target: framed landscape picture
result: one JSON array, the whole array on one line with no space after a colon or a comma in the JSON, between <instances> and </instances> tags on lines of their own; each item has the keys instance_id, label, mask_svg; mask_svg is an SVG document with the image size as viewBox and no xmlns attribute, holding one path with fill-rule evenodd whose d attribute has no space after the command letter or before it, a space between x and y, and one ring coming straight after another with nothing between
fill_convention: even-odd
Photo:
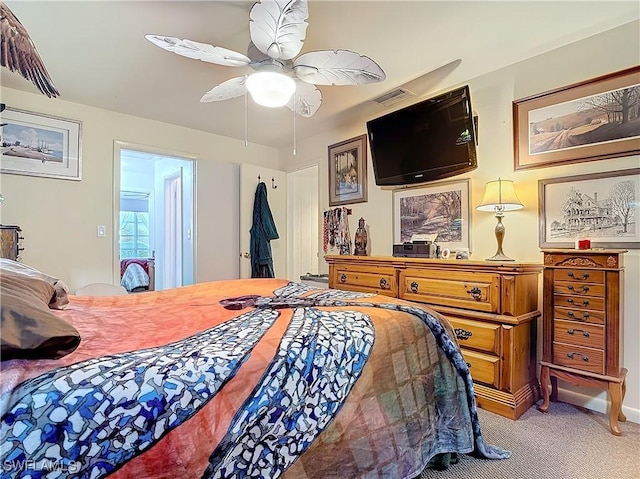
<instances>
[{"instance_id":1,"label":"framed landscape picture","mask_svg":"<svg viewBox=\"0 0 640 479\"><path fill-rule=\"evenodd\" d=\"M626 156L640 153L640 66L628 69L519 100L513 102L515 170L537 168Z\"/></svg>"},{"instance_id":2,"label":"framed landscape picture","mask_svg":"<svg viewBox=\"0 0 640 479\"><path fill-rule=\"evenodd\" d=\"M453 251L465 248L470 248L470 235L469 188L470 180L436 183L428 186L394 191L393 196L394 238L394 244L399 244L411 241L414 235L425 235L435 238L435 242L443 248L447 248Z\"/></svg>"},{"instance_id":3,"label":"framed landscape picture","mask_svg":"<svg viewBox=\"0 0 640 479\"><path fill-rule=\"evenodd\" d=\"M7 107L2 113L2 161L1 172L5 173L76 180L81 180L81 122L62 118L15 109Z\"/></svg>"},{"instance_id":4,"label":"framed landscape picture","mask_svg":"<svg viewBox=\"0 0 640 479\"><path fill-rule=\"evenodd\" d=\"M329 166L329 206L336 206L367 201L367 135L363 135L332 145L328 146Z\"/></svg>"},{"instance_id":5,"label":"framed landscape picture","mask_svg":"<svg viewBox=\"0 0 640 479\"><path fill-rule=\"evenodd\" d=\"M640 213L640 168L543 180L539 180L539 243L541 248L573 248L577 237L591 240L591 248L640 248L640 229L637 224Z\"/></svg>"}]
</instances>

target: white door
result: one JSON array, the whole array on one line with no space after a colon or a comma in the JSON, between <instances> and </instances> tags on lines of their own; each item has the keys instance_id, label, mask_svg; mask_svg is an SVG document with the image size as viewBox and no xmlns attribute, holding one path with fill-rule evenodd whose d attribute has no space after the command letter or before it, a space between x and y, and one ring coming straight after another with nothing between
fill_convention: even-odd
<instances>
[{"instance_id":1,"label":"white door","mask_svg":"<svg viewBox=\"0 0 640 479\"><path fill-rule=\"evenodd\" d=\"M165 241L164 248L164 270L163 285L165 289L175 288L183 285L182 278L182 263L183 249L182 232L183 228L182 213L182 167L176 174L164 179L164 237Z\"/></svg>"},{"instance_id":2,"label":"white door","mask_svg":"<svg viewBox=\"0 0 640 479\"><path fill-rule=\"evenodd\" d=\"M251 278L250 241L250 231L253 220L253 206L256 189L259 181L264 182L267 188L267 199L280 239L270 241L274 270L276 278L287 278L287 243L286 239L287 233L287 177L285 172L247 164L242 164L240 170L240 278Z\"/></svg>"},{"instance_id":3,"label":"white door","mask_svg":"<svg viewBox=\"0 0 640 479\"><path fill-rule=\"evenodd\" d=\"M301 276L309 273L318 274L319 248L319 223L318 218L319 214L318 185L318 165L287 173L288 187L288 234L287 238L289 246L288 263L288 269L291 281L299 282Z\"/></svg>"}]
</instances>

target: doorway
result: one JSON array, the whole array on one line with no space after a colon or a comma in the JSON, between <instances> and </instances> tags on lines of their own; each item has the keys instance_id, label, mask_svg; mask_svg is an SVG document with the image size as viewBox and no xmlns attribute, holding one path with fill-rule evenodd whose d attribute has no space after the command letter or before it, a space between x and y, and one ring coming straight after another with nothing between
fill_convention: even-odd
<instances>
[{"instance_id":1,"label":"doorway","mask_svg":"<svg viewBox=\"0 0 640 479\"><path fill-rule=\"evenodd\" d=\"M195 227L194 214L196 197L195 192L195 159L127 144L116 142L114 157L114 187L115 191L114 212L114 244L115 258L114 270L120 275L120 260L135 257L153 257L155 261L155 289L160 290L193 284L195 276Z\"/></svg>"}]
</instances>

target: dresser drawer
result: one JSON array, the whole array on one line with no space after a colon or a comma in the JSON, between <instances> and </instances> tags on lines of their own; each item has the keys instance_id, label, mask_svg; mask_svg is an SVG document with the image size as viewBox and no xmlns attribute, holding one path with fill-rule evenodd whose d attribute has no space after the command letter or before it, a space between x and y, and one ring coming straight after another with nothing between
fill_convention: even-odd
<instances>
[{"instance_id":1,"label":"dresser drawer","mask_svg":"<svg viewBox=\"0 0 640 479\"><path fill-rule=\"evenodd\" d=\"M572 308L554 307L554 319L559 319L573 321L577 321L582 323L605 324L605 311L595 311Z\"/></svg>"},{"instance_id":2,"label":"dresser drawer","mask_svg":"<svg viewBox=\"0 0 640 479\"><path fill-rule=\"evenodd\" d=\"M602 311L605 311L605 297L578 296L559 294L554 294L554 306L561 306L571 308L577 308Z\"/></svg>"},{"instance_id":3,"label":"dresser drawer","mask_svg":"<svg viewBox=\"0 0 640 479\"><path fill-rule=\"evenodd\" d=\"M407 300L493 313L498 312L500 304L500 275L473 272L429 271L413 270L408 268L400 273L399 287L400 298Z\"/></svg>"},{"instance_id":4,"label":"dresser drawer","mask_svg":"<svg viewBox=\"0 0 640 479\"><path fill-rule=\"evenodd\" d=\"M582 346L597 349L605 349L604 330L604 326L579 323L571 321L554 320L554 341L574 345Z\"/></svg>"},{"instance_id":5,"label":"dresser drawer","mask_svg":"<svg viewBox=\"0 0 640 479\"><path fill-rule=\"evenodd\" d=\"M603 284L604 282L605 275L604 271L581 269L556 269L554 272L554 281L575 281L587 283L598 283Z\"/></svg>"},{"instance_id":6,"label":"dresser drawer","mask_svg":"<svg viewBox=\"0 0 640 479\"><path fill-rule=\"evenodd\" d=\"M555 281L554 285L554 294L570 294L575 297L582 297L586 296L595 297L600 297L604 298L606 289L604 284L595 284L580 282Z\"/></svg>"},{"instance_id":7,"label":"dresser drawer","mask_svg":"<svg viewBox=\"0 0 640 479\"><path fill-rule=\"evenodd\" d=\"M604 357L605 355L604 350L589 348L553 341L553 362L556 364L598 374L604 374Z\"/></svg>"},{"instance_id":8,"label":"dresser drawer","mask_svg":"<svg viewBox=\"0 0 640 479\"><path fill-rule=\"evenodd\" d=\"M500 389L499 378L500 359L497 357L484 354L464 349L462 349L462 353L465 360L468 364L470 373L474 382L479 382Z\"/></svg>"},{"instance_id":9,"label":"dresser drawer","mask_svg":"<svg viewBox=\"0 0 640 479\"><path fill-rule=\"evenodd\" d=\"M335 269L333 280L334 288L349 290L375 293L390 296L396 296L398 290L395 275L395 270L392 268L372 268L353 266L343 266Z\"/></svg>"},{"instance_id":10,"label":"dresser drawer","mask_svg":"<svg viewBox=\"0 0 640 479\"><path fill-rule=\"evenodd\" d=\"M459 343L462 347L500 355L500 340L501 324L485 323L469 320L454 318L447 316L455 331Z\"/></svg>"}]
</instances>

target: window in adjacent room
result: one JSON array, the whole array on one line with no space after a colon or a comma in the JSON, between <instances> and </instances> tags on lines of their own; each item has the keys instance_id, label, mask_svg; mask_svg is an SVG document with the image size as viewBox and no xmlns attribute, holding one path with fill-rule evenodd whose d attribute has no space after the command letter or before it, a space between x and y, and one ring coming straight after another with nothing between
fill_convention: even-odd
<instances>
[{"instance_id":1,"label":"window in adjacent room","mask_svg":"<svg viewBox=\"0 0 640 479\"><path fill-rule=\"evenodd\" d=\"M150 257L149 205L149 195L142 193L121 192L120 220L119 243L120 259L135 258L146 258Z\"/></svg>"}]
</instances>

